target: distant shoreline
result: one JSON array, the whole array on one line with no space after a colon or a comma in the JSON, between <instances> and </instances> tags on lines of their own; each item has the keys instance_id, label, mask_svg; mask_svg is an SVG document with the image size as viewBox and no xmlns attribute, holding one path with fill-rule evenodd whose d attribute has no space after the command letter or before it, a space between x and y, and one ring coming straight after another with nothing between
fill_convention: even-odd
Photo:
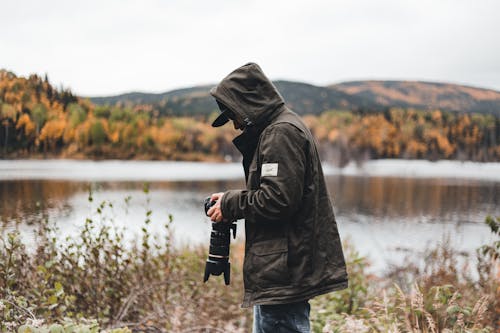
<instances>
[{"instance_id":1,"label":"distant shoreline","mask_svg":"<svg viewBox=\"0 0 500 333\"><path fill-rule=\"evenodd\" d=\"M0 160L0 180L28 180L32 179L47 180L96 181L215 181L220 180L243 179L243 171L239 162L200 162L178 161L124 160L87 160L65 159L14 159L12 160ZM342 168L337 167L330 163L324 162L324 172L326 176L394 177L405 178L432 178L484 180L500 182L500 162L481 162L440 160L435 162L424 160L383 159L369 160L359 164L351 162Z\"/></svg>"},{"instance_id":2,"label":"distant shoreline","mask_svg":"<svg viewBox=\"0 0 500 333\"><path fill-rule=\"evenodd\" d=\"M325 174L329 175L338 174L345 176L393 177L404 178L430 178L463 179L486 180L500 182L500 162L484 162L445 160L432 161L426 160L385 159L384 159L368 160L358 165L354 162L350 162L342 169L334 167L329 169L328 163L325 168Z\"/></svg>"}]
</instances>

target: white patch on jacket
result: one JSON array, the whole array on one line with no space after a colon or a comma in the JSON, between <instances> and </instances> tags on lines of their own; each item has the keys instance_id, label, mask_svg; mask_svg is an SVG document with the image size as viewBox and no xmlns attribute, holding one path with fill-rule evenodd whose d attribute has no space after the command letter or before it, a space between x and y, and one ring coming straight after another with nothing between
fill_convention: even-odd
<instances>
[{"instance_id":1,"label":"white patch on jacket","mask_svg":"<svg viewBox=\"0 0 500 333\"><path fill-rule=\"evenodd\" d=\"M261 175L262 177L269 176L277 176L278 174L278 163L265 163L263 164L262 165L261 171Z\"/></svg>"}]
</instances>

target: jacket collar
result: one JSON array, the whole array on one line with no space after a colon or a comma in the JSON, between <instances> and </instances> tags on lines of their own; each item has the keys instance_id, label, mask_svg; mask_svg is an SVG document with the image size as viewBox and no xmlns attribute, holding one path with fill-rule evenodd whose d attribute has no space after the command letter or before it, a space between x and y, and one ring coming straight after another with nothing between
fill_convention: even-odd
<instances>
[{"instance_id":1,"label":"jacket collar","mask_svg":"<svg viewBox=\"0 0 500 333\"><path fill-rule=\"evenodd\" d=\"M253 126L248 127L238 136L233 140L233 143L243 156L249 155L253 155L258 143L260 136L266 127L270 125L277 117L287 109L284 105L281 105L268 116L261 124Z\"/></svg>"}]
</instances>

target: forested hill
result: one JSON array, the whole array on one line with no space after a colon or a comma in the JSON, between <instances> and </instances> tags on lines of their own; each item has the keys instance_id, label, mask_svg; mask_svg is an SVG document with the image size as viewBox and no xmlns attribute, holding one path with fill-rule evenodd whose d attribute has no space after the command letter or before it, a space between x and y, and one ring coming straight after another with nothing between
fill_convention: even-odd
<instances>
[{"instance_id":1,"label":"forested hill","mask_svg":"<svg viewBox=\"0 0 500 333\"><path fill-rule=\"evenodd\" d=\"M428 109L438 109L446 111L485 113L500 115L500 92L498 91L454 84L445 83L410 81L352 81L329 86L332 88L345 93L355 98L359 98L375 108L386 107L412 108L425 110Z\"/></svg>"},{"instance_id":2,"label":"forested hill","mask_svg":"<svg viewBox=\"0 0 500 333\"><path fill-rule=\"evenodd\" d=\"M0 158L45 158L49 157L109 159L218 160L235 160L241 157L230 141L239 133L230 125L215 129L209 124L219 115L213 100L208 94L209 86L191 88L158 95L136 93L123 96L127 102L121 102L119 98L112 101L113 105L96 105L87 99L78 97L66 89L53 87L46 76L19 77L10 71L0 70ZM473 105L493 105L498 102L498 92L456 86L454 90L437 85L420 83L416 86L426 86L433 94L420 89L420 95L403 84L385 88L382 82L347 84L334 89L278 80L277 85L293 109L310 113L302 117L318 141L322 158L344 166L352 159L359 161L379 158L436 159L452 159L482 161L500 161L500 114L496 108L496 115L465 112L449 112L427 107L419 110L400 105L423 105L422 99L443 103L445 94L455 97L450 107L462 107L462 111L474 111ZM369 106L372 99L376 100L383 112ZM367 92L371 89L380 93L375 98ZM359 112L353 107L362 104L361 110L373 112ZM409 98L410 94L421 98Z\"/></svg>"},{"instance_id":3,"label":"forested hill","mask_svg":"<svg viewBox=\"0 0 500 333\"><path fill-rule=\"evenodd\" d=\"M300 114L320 114L324 111L334 109L374 111L380 111L391 107L412 108L423 110L432 110L439 109L444 111L494 114L500 117L500 95L499 91L445 83L410 81L355 81L336 84L325 87L317 86L299 82L283 81L274 81L275 84L291 108ZM99 105L117 105L133 107L139 105L146 105L158 111L164 115L183 115L208 114L217 108L209 93L210 85L182 89L156 94L135 92L121 95L105 97L90 97L91 101Z\"/></svg>"}]
</instances>

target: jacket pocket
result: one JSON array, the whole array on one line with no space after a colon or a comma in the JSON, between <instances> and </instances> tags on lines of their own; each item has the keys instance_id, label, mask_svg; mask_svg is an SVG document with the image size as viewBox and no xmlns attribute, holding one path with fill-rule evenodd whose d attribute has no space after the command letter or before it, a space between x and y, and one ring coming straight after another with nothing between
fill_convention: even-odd
<instances>
[{"instance_id":1,"label":"jacket pocket","mask_svg":"<svg viewBox=\"0 0 500 333\"><path fill-rule=\"evenodd\" d=\"M255 284L256 289L264 289L276 286L281 286L289 283L288 258L288 243L287 239L283 238L281 239L277 239L262 241L254 243L248 253L249 257L246 261L246 271L248 274L248 280L254 284Z\"/></svg>"}]
</instances>

